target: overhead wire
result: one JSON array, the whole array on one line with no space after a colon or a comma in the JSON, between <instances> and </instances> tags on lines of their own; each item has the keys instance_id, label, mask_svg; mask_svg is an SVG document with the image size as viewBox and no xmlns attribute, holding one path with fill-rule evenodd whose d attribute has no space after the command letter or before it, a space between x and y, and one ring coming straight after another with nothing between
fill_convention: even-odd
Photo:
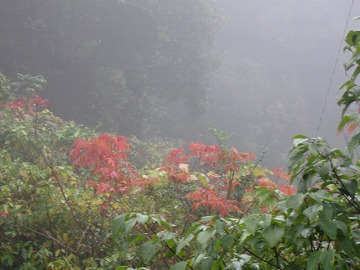
<instances>
[{"instance_id":1,"label":"overhead wire","mask_svg":"<svg viewBox=\"0 0 360 270\"><path fill-rule=\"evenodd\" d=\"M350 18L355 0L352 0L351 3L347 17L345 25L340 42L339 47L335 61L332 72L327 89L327 91L322 108L320 115L318 124L316 130L316 136L318 136L319 131L323 118L326 106L332 85L335 73L339 58L342 47L343 41L344 41Z\"/></svg>"}]
</instances>

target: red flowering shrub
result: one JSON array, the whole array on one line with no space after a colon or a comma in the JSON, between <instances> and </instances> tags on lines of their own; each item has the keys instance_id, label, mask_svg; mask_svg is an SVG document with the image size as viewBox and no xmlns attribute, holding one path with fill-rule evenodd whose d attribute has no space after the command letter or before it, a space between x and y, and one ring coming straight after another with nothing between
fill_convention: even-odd
<instances>
[{"instance_id":1,"label":"red flowering shrub","mask_svg":"<svg viewBox=\"0 0 360 270\"><path fill-rule=\"evenodd\" d=\"M73 161L73 168L87 168L91 169L91 176L97 179L97 181L89 180L87 185L96 187L97 193L107 192L126 193L135 188L146 186L147 182L137 171L128 160L127 152L130 151L130 147L126 138L122 136L115 137L108 134L102 134L101 136L91 138L88 140L80 139L74 142L70 155L70 156Z\"/></svg>"},{"instance_id":2,"label":"red flowering shrub","mask_svg":"<svg viewBox=\"0 0 360 270\"><path fill-rule=\"evenodd\" d=\"M222 216L226 216L229 212L236 211L236 212L241 210L237 205L239 205L239 201L233 200L229 200L223 195L219 195L218 193L211 184L209 187L205 189L200 187L197 188L196 191L189 193L186 197L194 202L192 206L193 209L196 210L200 207L204 207L209 209L215 212L218 212Z\"/></svg>"},{"instance_id":3,"label":"red flowering shrub","mask_svg":"<svg viewBox=\"0 0 360 270\"><path fill-rule=\"evenodd\" d=\"M13 113L15 118L24 119L28 116L33 116L35 115L37 111L47 108L48 102L48 101L49 100L40 98L38 95L33 94L29 97L25 97L12 101L8 101L0 104L0 108L6 111L9 111ZM7 112L5 112L1 114L0 118L2 119L6 116Z\"/></svg>"},{"instance_id":4,"label":"red flowering shrub","mask_svg":"<svg viewBox=\"0 0 360 270\"><path fill-rule=\"evenodd\" d=\"M251 174L251 161L255 160L255 154L240 152L235 148L231 148L227 150L222 149L217 145L206 145L199 142L195 142L188 145L188 151L184 148L179 148L172 151L165 160L165 163L159 170L167 173L169 181L178 184L186 184L198 179L203 187L197 187L195 191L188 193L185 197L193 202L192 207L193 210L204 209L211 212L216 212L225 217L229 212L240 211L240 202L242 198L235 200L231 197L236 193L237 188L242 185L241 178Z\"/></svg>"},{"instance_id":5,"label":"red flowering shrub","mask_svg":"<svg viewBox=\"0 0 360 270\"><path fill-rule=\"evenodd\" d=\"M257 182L260 187L265 187L270 189L274 189L277 188L277 185L272 181L268 178L266 177L263 177L259 178Z\"/></svg>"}]
</instances>

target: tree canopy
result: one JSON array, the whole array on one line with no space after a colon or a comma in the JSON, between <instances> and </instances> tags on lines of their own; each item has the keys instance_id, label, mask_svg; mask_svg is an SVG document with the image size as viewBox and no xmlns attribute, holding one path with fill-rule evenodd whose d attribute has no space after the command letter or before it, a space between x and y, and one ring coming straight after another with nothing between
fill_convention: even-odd
<instances>
[{"instance_id":1,"label":"tree canopy","mask_svg":"<svg viewBox=\"0 0 360 270\"><path fill-rule=\"evenodd\" d=\"M166 130L165 126L173 121L177 117L173 132L181 132L181 126L189 126L188 122L203 112L206 105L207 78L214 66L209 51L212 45L219 20L211 1L200 0L190 1L179 1L157 0L142 1L60 0L11 1L3 0L1 4L0 19L0 46L1 70L7 75L14 76L18 72L44 75L48 81L46 96L53 100L52 109L67 119L76 120L89 125L95 126L101 123L103 129L141 136L145 133L156 134ZM174 112L183 115L178 118Z\"/></svg>"}]
</instances>

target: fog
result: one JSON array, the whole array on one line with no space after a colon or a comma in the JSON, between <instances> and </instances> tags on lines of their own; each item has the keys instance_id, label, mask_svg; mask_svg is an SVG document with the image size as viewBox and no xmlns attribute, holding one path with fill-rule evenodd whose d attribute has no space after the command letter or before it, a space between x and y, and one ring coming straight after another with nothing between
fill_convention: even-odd
<instances>
[{"instance_id":1,"label":"fog","mask_svg":"<svg viewBox=\"0 0 360 270\"><path fill-rule=\"evenodd\" d=\"M338 0L305 1L263 0L239 1L234 0L208 1L204 0L156 1L75 1L16 1L2 0L0 12L0 71L6 75L14 77L16 73L44 75L48 82L48 86L42 95L50 99L50 109L65 120L73 120L105 132L114 132L128 136L135 135L141 138L156 137L173 137L185 140L200 140L207 143L216 143L208 128L216 128L232 134L229 145L234 145L243 151L253 151L260 157L263 153L262 164L270 167L286 165L286 157L291 144L291 137L297 134L326 137L333 146L344 147L344 137L337 135L336 128L341 115L336 103L338 98L337 89L347 79L342 66L348 56L341 51L335 67L335 63L352 1ZM360 22L352 20L360 9L360 2L355 0L347 30L358 27Z\"/></svg>"},{"instance_id":2,"label":"fog","mask_svg":"<svg viewBox=\"0 0 360 270\"><path fill-rule=\"evenodd\" d=\"M221 67L213 81L211 107L208 118L210 125L227 131L233 134L231 142L244 149L251 149L258 153L267 150L262 163L271 166L285 162L288 150L291 146L291 137L297 134L303 134L309 136L320 136L327 139L334 146L343 148L344 138L338 135L336 131L340 115L340 109L336 104L339 97L337 90L347 78L342 67L348 56L341 49L331 84L330 82L351 4L351 1L245 1L226 0L217 2L224 15L224 21L216 42L216 51L221 61ZM359 24L352 20L360 6L359 1L352 7L348 29L358 28Z\"/></svg>"}]
</instances>

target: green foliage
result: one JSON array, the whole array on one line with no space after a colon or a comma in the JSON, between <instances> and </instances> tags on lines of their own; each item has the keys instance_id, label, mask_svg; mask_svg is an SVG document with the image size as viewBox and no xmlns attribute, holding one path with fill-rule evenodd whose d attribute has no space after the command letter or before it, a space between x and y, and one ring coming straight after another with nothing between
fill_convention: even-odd
<instances>
[{"instance_id":1,"label":"green foliage","mask_svg":"<svg viewBox=\"0 0 360 270\"><path fill-rule=\"evenodd\" d=\"M104 269L112 269L112 258L117 252L112 253L112 246L108 231L110 220L103 218L110 214L102 207L107 200L107 196L96 196L92 189L85 189L85 180L78 174L73 171L68 156L69 150L74 140L95 135L94 131L64 121L56 117L49 110L39 107L44 104L42 99L36 99L37 104L32 97L37 89L39 80L43 82L42 77L20 76L20 81L9 81L1 74L2 84L2 100L0 112L1 117L0 126L0 206L0 263L3 269L78 269L92 265L97 266L102 265ZM108 212L114 211L120 206L112 205Z\"/></svg>"},{"instance_id":2,"label":"green foliage","mask_svg":"<svg viewBox=\"0 0 360 270\"><path fill-rule=\"evenodd\" d=\"M360 71L360 31L349 31L349 32L346 38L346 47L343 49L352 53L351 57L344 65L346 72L350 74L349 78L340 88L343 92L342 96L338 102L339 105L343 107L342 119L341 120L338 127L338 131L341 132L346 126L348 127L347 136L355 130L356 130L360 123L359 114L359 110L355 111L352 110L349 114L345 114L350 108L355 109L358 107L358 103L360 100L360 87L357 82ZM360 130L358 130L352 137L348 144L348 150L352 156L360 142Z\"/></svg>"}]
</instances>

